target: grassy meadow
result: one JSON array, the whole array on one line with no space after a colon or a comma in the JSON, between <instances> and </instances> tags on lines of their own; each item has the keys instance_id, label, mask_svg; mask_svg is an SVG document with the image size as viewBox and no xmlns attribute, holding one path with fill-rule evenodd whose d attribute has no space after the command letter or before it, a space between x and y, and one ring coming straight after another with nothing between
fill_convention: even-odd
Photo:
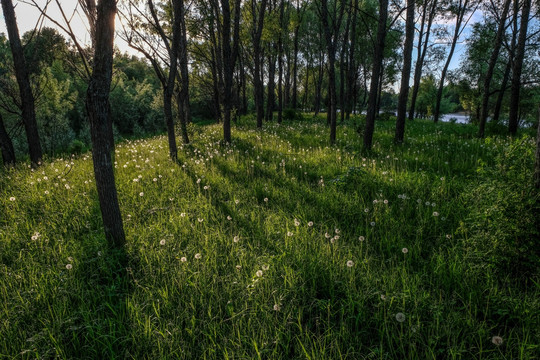
<instances>
[{"instance_id":1,"label":"grassy meadow","mask_svg":"<svg viewBox=\"0 0 540 360\"><path fill-rule=\"evenodd\" d=\"M90 153L50 159L35 171L22 164L12 170L0 170L0 359L523 359L540 359L539 195L532 186L535 138L525 133L513 140L502 135L477 140L475 126L414 121L407 124L405 145L392 145L394 122L377 122L373 152L361 152L361 139L353 123L338 126L338 144L328 147L329 131L322 119L266 125L258 132L252 119L243 119L233 127L233 144L223 145L220 125L192 125L190 130L193 143L180 149L178 164L169 161L166 137L120 142L115 149L116 179L127 238L125 249L109 250L103 234Z\"/></svg>"}]
</instances>

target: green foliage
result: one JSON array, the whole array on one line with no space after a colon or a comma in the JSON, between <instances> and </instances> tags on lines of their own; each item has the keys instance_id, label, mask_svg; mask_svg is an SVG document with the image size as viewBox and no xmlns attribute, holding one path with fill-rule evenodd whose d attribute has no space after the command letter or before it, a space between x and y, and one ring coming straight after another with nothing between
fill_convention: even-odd
<instances>
[{"instance_id":1,"label":"green foliage","mask_svg":"<svg viewBox=\"0 0 540 360\"><path fill-rule=\"evenodd\" d=\"M438 85L434 76L433 75L429 75L421 79L418 94L416 105L416 111L421 118L428 118L433 116L433 112L435 111ZM443 91L443 96L441 100L440 111L441 114L450 113L455 109L455 105L453 105L447 95L447 91L446 87Z\"/></svg>"},{"instance_id":2,"label":"green foliage","mask_svg":"<svg viewBox=\"0 0 540 360\"><path fill-rule=\"evenodd\" d=\"M303 118L303 116L301 112L296 110L292 108L287 108L285 109L284 109L282 114L283 118L283 120L289 121L290 120L302 120Z\"/></svg>"},{"instance_id":3,"label":"green foliage","mask_svg":"<svg viewBox=\"0 0 540 360\"><path fill-rule=\"evenodd\" d=\"M190 126L193 143L180 149L178 164L169 161L166 136L120 143L116 148L116 179L128 241L124 250L110 251L103 233L90 153L45 162L38 172L22 166L1 172L0 183L0 352L4 357L53 358L138 358L219 359L228 358L317 359L364 358L403 359L460 358L473 359L536 359L540 324L540 288L533 227L538 197L530 192L533 140L527 134L517 140L502 138L476 139L476 128L469 125L437 124L420 120L409 123L407 143L393 146L393 122L379 122L372 152L359 154L362 143L353 125L339 126L336 146L329 147L324 116L316 120L265 125L264 130L254 130L252 118L241 118L233 129L233 144L222 145L220 125ZM494 335L504 338L499 347L492 342Z\"/></svg>"},{"instance_id":4,"label":"green foliage","mask_svg":"<svg viewBox=\"0 0 540 360\"><path fill-rule=\"evenodd\" d=\"M57 63L51 68L44 68L40 76L39 80L42 90L36 102L36 118L40 134L43 149L52 156L57 150L66 150L68 146L74 139L75 135L73 130L71 129L68 114L73 108L78 94L71 91L71 81L67 79L59 63ZM55 75L53 75L53 69L55 69Z\"/></svg>"},{"instance_id":5,"label":"green foliage","mask_svg":"<svg viewBox=\"0 0 540 360\"><path fill-rule=\"evenodd\" d=\"M534 165L534 144L531 138L525 137L500 147L493 166L486 166L484 162L479 163L478 172L482 178L481 182L468 187L463 196L465 202L472 202L476 205L471 208L467 218L462 225L464 236L464 248L468 249L467 259L476 266L488 269L503 277L511 276L514 281L528 282L539 276L540 250L538 244L540 224L540 196L534 187L532 182ZM486 139L489 144L498 140Z\"/></svg>"}]
</instances>

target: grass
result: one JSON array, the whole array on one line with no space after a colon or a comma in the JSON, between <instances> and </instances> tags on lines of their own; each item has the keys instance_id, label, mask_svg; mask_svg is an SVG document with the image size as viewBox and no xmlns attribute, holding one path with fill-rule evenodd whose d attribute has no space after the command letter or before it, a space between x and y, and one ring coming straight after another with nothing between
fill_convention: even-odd
<instances>
[{"instance_id":1,"label":"grass","mask_svg":"<svg viewBox=\"0 0 540 360\"><path fill-rule=\"evenodd\" d=\"M361 139L351 123L339 127L337 146L328 147L328 130L321 119L266 125L263 131L254 130L252 122L244 118L233 130L233 145L222 145L219 125L193 126L190 133L193 143L180 149L178 165L169 161L165 137L120 143L116 148L117 183L128 241L124 250L108 250L103 234L90 154L50 160L34 171L23 166L0 173L0 359L62 358L93 359L111 358L166 359L535 359L540 355L540 291L537 238L539 197L532 187L533 137L476 139L474 127L417 121L407 124L407 142L401 146L392 145L393 123L378 123L373 152L361 153ZM503 337L502 345L492 343L494 335Z\"/></svg>"}]
</instances>

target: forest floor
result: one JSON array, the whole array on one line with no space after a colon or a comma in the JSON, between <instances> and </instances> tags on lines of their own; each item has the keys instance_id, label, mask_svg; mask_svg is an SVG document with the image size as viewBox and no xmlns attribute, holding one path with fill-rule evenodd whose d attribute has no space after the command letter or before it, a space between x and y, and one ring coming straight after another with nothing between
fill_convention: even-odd
<instances>
[{"instance_id":1,"label":"forest floor","mask_svg":"<svg viewBox=\"0 0 540 360\"><path fill-rule=\"evenodd\" d=\"M120 143L116 149L116 179L127 238L125 249L109 250L104 239L90 153L49 160L35 171L23 166L0 173L0 359L20 358L103 359L121 358L174 359L535 359L540 355L539 195L532 186L535 138L525 133L513 140L501 135L477 140L475 126L414 121L407 124L405 145L392 144L394 123L377 123L373 152L361 152L361 139L353 123L338 126L337 145L328 147L329 131L322 120L307 119L283 124L266 123L262 131L255 130L252 118L233 126L233 144L223 145L220 125L190 126L193 143L180 149L178 164L169 161L166 136Z\"/></svg>"}]
</instances>

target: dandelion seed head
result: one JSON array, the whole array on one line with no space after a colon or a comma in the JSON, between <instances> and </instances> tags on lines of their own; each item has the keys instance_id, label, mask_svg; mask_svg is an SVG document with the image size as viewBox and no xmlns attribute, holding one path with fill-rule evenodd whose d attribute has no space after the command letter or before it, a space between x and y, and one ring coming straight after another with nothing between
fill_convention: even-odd
<instances>
[{"instance_id":1,"label":"dandelion seed head","mask_svg":"<svg viewBox=\"0 0 540 360\"><path fill-rule=\"evenodd\" d=\"M262 277L263 275L263 271L262 270L258 270L256 273L257 278L258 277Z\"/></svg>"},{"instance_id":2,"label":"dandelion seed head","mask_svg":"<svg viewBox=\"0 0 540 360\"><path fill-rule=\"evenodd\" d=\"M163 246L166 244L166 240L165 239L161 239L163 240L160 240L160 245Z\"/></svg>"},{"instance_id":3,"label":"dandelion seed head","mask_svg":"<svg viewBox=\"0 0 540 360\"><path fill-rule=\"evenodd\" d=\"M183 262L187 262L187 258L184 256L185 257L181 257L180 261Z\"/></svg>"},{"instance_id":4,"label":"dandelion seed head","mask_svg":"<svg viewBox=\"0 0 540 360\"><path fill-rule=\"evenodd\" d=\"M400 323L405 321L405 314L404 314L400 312L395 315L397 321L400 322Z\"/></svg>"},{"instance_id":5,"label":"dandelion seed head","mask_svg":"<svg viewBox=\"0 0 540 360\"><path fill-rule=\"evenodd\" d=\"M349 267L353 267L354 266L354 262L352 260L348 260L346 264L348 268Z\"/></svg>"},{"instance_id":6,"label":"dandelion seed head","mask_svg":"<svg viewBox=\"0 0 540 360\"><path fill-rule=\"evenodd\" d=\"M201 259L202 257L203 256L199 253L196 253L194 257L196 259Z\"/></svg>"},{"instance_id":7,"label":"dandelion seed head","mask_svg":"<svg viewBox=\"0 0 540 360\"><path fill-rule=\"evenodd\" d=\"M403 248L402 250L403 254L407 254L409 250L407 248Z\"/></svg>"},{"instance_id":8,"label":"dandelion seed head","mask_svg":"<svg viewBox=\"0 0 540 360\"><path fill-rule=\"evenodd\" d=\"M499 336L493 336L491 340L493 344L498 345L496 346L500 346L503 342L503 338Z\"/></svg>"},{"instance_id":9,"label":"dandelion seed head","mask_svg":"<svg viewBox=\"0 0 540 360\"><path fill-rule=\"evenodd\" d=\"M73 264L67 263L69 264L65 264L67 265L65 266L67 270L71 270L73 266L71 265Z\"/></svg>"}]
</instances>

